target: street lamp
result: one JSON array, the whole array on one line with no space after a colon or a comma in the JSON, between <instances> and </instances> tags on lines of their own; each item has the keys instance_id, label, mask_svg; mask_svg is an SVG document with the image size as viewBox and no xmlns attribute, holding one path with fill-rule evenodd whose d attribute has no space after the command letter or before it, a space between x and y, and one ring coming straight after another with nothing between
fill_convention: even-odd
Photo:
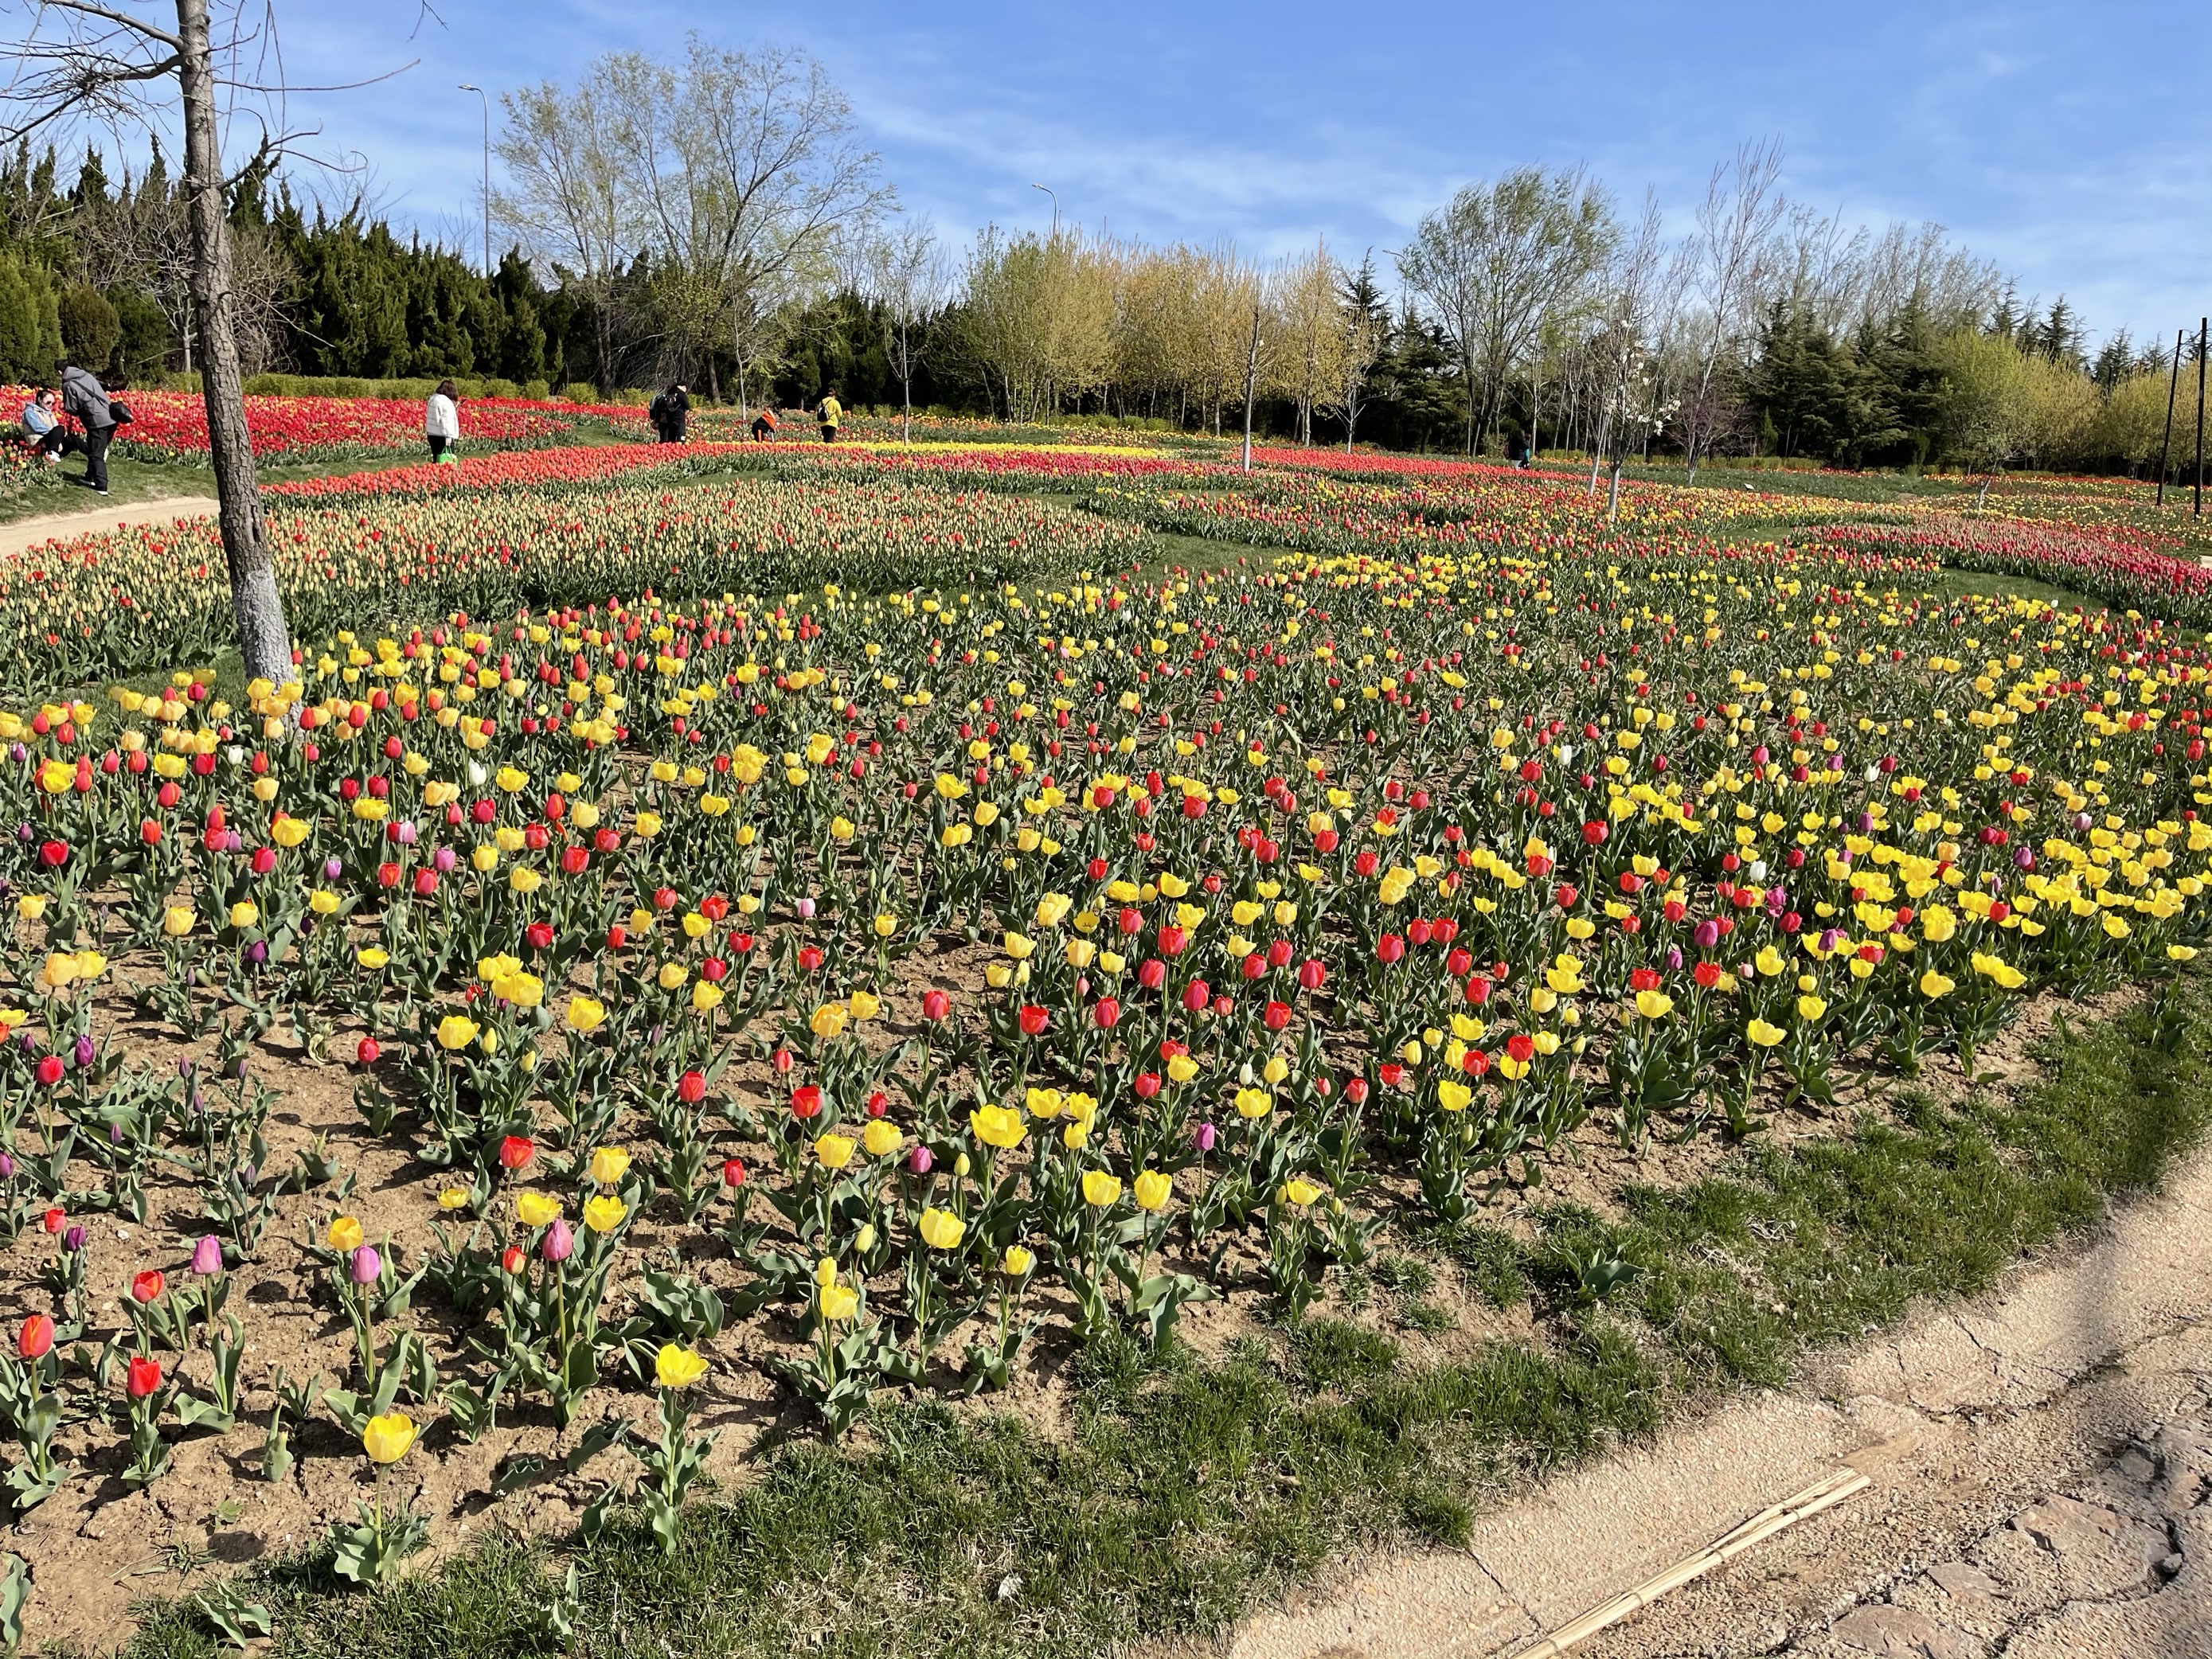
<instances>
[{"instance_id":1,"label":"street lamp","mask_svg":"<svg viewBox=\"0 0 2212 1659\"><path fill-rule=\"evenodd\" d=\"M1031 187L1044 191L1053 201L1053 234L1056 237L1058 230L1060 214L1056 194L1051 188L1040 183L1033 183Z\"/></svg>"},{"instance_id":2,"label":"street lamp","mask_svg":"<svg viewBox=\"0 0 2212 1659\"><path fill-rule=\"evenodd\" d=\"M484 267L488 280L492 274L489 188L489 108L488 97L482 88L472 83L460 83L457 89L477 94L483 106L483 246Z\"/></svg>"}]
</instances>

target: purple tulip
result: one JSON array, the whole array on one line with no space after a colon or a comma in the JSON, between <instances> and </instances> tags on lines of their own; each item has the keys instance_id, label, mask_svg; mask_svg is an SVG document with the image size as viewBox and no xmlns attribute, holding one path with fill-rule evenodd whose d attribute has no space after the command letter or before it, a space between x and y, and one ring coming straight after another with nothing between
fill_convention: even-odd
<instances>
[{"instance_id":1,"label":"purple tulip","mask_svg":"<svg viewBox=\"0 0 2212 1659\"><path fill-rule=\"evenodd\" d=\"M118 1122L111 1122L108 1132L108 1139L111 1146L121 1146L125 1138L121 1124Z\"/></svg>"},{"instance_id":2,"label":"purple tulip","mask_svg":"<svg viewBox=\"0 0 2212 1659\"><path fill-rule=\"evenodd\" d=\"M432 860L434 869L441 874L451 873L458 866L458 855L453 848L441 846L434 851Z\"/></svg>"},{"instance_id":3,"label":"purple tulip","mask_svg":"<svg viewBox=\"0 0 2212 1659\"><path fill-rule=\"evenodd\" d=\"M2015 867L2024 872L2033 870L2036 862L2033 852L2028 847L2023 846L2015 850L2012 860Z\"/></svg>"},{"instance_id":4,"label":"purple tulip","mask_svg":"<svg viewBox=\"0 0 2212 1659\"><path fill-rule=\"evenodd\" d=\"M94 1044L88 1035L81 1035L76 1039L72 1051L76 1065L80 1068L87 1067L92 1065L96 1054Z\"/></svg>"},{"instance_id":5,"label":"purple tulip","mask_svg":"<svg viewBox=\"0 0 2212 1659\"><path fill-rule=\"evenodd\" d=\"M1668 971L1678 971L1683 964L1683 956L1679 947L1670 945L1663 959L1665 967Z\"/></svg>"},{"instance_id":6,"label":"purple tulip","mask_svg":"<svg viewBox=\"0 0 2212 1659\"><path fill-rule=\"evenodd\" d=\"M342 875L343 867L341 860L335 856L326 858L322 867L323 878L327 880L336 880Z\"/></svg>"},{"instance_id":7,"label":"purple tulip","mask_svg":"<svg viewBox=\"0 0 2212 1659\"><path fill-rule=\"evenodd\" d=\"M28 751L25 745L18 742L11 744L9 750L9 758L18 763L25 763L29 757Z\"/></svg>"},{"instance_id":8,"label":"purple tulip","mask_svg":"<svg viewBox=\"0 0 2212 1659\"><path fill-rule=\"evenodd\" d=\"M1699 922L1693 933L1693 943L1699 951L1710 951L1717 945L1720 936L1717 921L1709 918Z\"/></svg>"},{"instance_id":9,"label":"purple tulip","mask_svg":"<svg viewBox=\"0 0 2212 1659\"><path fill-rule=\"evenodd\" d=\"M1208 1121L1198 1124L1193 1134L1193 1144L1201 1155L1210 1153L1214 1148L1218 1137L1214 1125Z\"/></svg>"},{"instance_id":10,"label":"purple tulip","mask_svg":"<svg viewBox=\"0 0 2212 1659\"><path fill-rule=\"evenodd\" d=\"M245 959L249 965L258 967L265 963L268 955L267 946L264 941L256 940L249 944L245 953Z\"/></svg>"},{"instance_id":11,"label":"purple tulip","mask_svg":"<svg viewBox=\"0 0 2212 1659\"><path fill-rule=\"evenodd\" d=\"M933 1166L933 1156L927 1145L917 1144L909 1152L907 1161L908 1170L911 1174L918 1176L928 1175Z\"/></svg>"},{"instance_id":12,"label":"purple tulip","mask_svg":"<svg viewBox=\"0 0 2212 1659\"><path fill-rule=\"evenodd\" d=\"M241 833L234 830L227 832L225 837L225 851L234 854L243 852L244 845Z\"/></svg>"},{"instance_id":13,"label":"purple tulip","mask_svg":"<svg viewBox=\"0 0 2212 1659\"><path fill-rule=\"evenodd\" d=\"M87 1241L86 1231L82 1224L71 1224L64 1234L64 1245L65 1249L72 1253L81 1252L85 1249Z\"/></svg>"},{"instance_id":14,"label":"purple tulip","mask_svg":"<svg viewBox=\"0 0 2212 1659\"><path fill-rule=\"evenodd\" d=\"M18 823L17 838L19 842L27 845L36 837L33 827L27 821Z\"/></svg>"},{"instance_id":15,"label":"purple tulip","mask_svg":"<svg viewBox=\"0 0 2212 1659\"><path fill-rule=\"evenodd\" d=\"M1842 937L1839 930L1832 927L1824 930L1819 938L1820 950L1824 953L1834 951Z\"/></svg>"},{"instance_id":16,"label":"purple tulip","mask_svg":"<svg viewBox=\"0 0 2212 1659\"><path fill-rule=\"evenodd\" d=\"M565 1218L556 1217L548 1228L541 1243L541 1252L546 1261L556 1263L565 1261L572 1253L574 1247L574 1234Z\"/></svg>"},{"instance_id":17,"label":"purple tulip","mask_svg":"<svg viewBox=\"0 0 2212 1659\"><path fill-rule=\"evenodd\" d=\"M365 1243L351 1253L350 1276L354 1285L363 1286L376 1283L381 1277L383 1267L381 1258L375 1248Z\"/></svg>"},{"instance_id":18,"label":"purple tulip","mask_svg":"<svg viewBox=\"0 0 2212 1659\"><path fill-rule=\"evenodd\" d=\"M215 1235L203 1236L195 1246L191 1263L191 1271L199 1277L210 1277L221 1272L223 1265L221 1245Z\"/></svg>"},{"instance_id":19,"label":"purple tulip","mask_svg":"<svg viewBox=\"0 0 2212 1659\"><path fill-rule=\"evenodd\" d=\"M13 1157L0 1152L0 1179L12 1179L16 1172L16 1166Z\"/></svg>"}]
</instances>

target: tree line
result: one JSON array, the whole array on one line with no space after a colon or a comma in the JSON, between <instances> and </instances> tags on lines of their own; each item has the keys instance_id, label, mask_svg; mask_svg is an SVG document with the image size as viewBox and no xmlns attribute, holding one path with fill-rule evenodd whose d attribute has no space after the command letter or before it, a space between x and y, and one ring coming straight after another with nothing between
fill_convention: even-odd
<instances>
[{"instance_id":1,"label":"tree line","mask_svg":"<svg viewBox=\"0 0 2212 1659\"><path fill-rule=\"evenodd\" d=\"M326 376L488 376L536 391L586 382L599 392L684 379L705 399L809 405L833 387L850 404L933 408L1030 422L1096 414L1222 433L1242 426L1249 392L1259 429L1300 441L1510 453L1567 450L1612 461L1771 455L1839 465L2148 470L2159 461L2176 360L2172 344L2113 336L2089 356L2082 322L2063 296L2044 306L1935 226L1853 228L1784 196L1778 148L1753 143L1717 167L1686 223L1668 226L1648 196L1636 211L1584 173L1522 167L1463 188L1424 218L1394 255L1346 258L1327 243L1267 261L1227 243L1155 245L1079 228L985 229L957 247L900 209L834 82L803 52L729 50L694 35L677 58L608 53L571 84L548 82L504 94L491 210L510 247L489 273L452 249L399 232L366 203L298 198L287 177L250 167L228 187L239 350L244 367ZM0 161L0 375L38 379L59 349L131 374L192 368L195 349L184 196L158 148L134 178L88 149L74 169L26 144ZM2195 398L2176 398L2170 465L2194 447Z\"/></svg>"}]
</instances>

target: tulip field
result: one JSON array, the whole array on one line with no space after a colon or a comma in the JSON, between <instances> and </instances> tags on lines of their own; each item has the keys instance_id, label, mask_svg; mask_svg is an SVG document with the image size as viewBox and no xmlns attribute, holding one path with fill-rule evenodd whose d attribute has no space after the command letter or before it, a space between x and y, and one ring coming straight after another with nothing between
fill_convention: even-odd
<instances>
[{"instance_id":1,"label":"tulip field","mask_svg":"<svg viewBox=\"0 0 2212 1659\"><path fill-rule=\"evenodd\" d=\"M389 456L425 453L423 404L417 399L258 396L246 398L249 429L257 458L272 464L306 464L362 461ZM642 412L627 405L592 405L514 398L463 399L460 414L463 451L544 448L575 442L585 428L635 428ZM210 449L204 404L200 393L134 389L118 392L135 418L119 430L112 452L117 457L148 462L206 465ZM0 409L18 411L30 395L28 387L0 387Z\"/></svg>"},{"instance_id":2,"label":"tulip field","mask_svg":"<svg viewBox=\"0 0 2212 1659\"><path fill-rule=\"evenodd\" d=\"M228 592L211 525L131 528L34 550L0 568L0 1239L9 1321L0 1388L10 1547L0 1626L125 1640L107 1583L184 1520L307 1565L272 1589L196 1577L139 1652L276 1632L298 1651L617 1652L599 1585L660 1601L679 1651L760 1651L877 1626L857 1531L823 1597L740 1607L651 1585L773 1535L867 1461L980 1434L962 1480L988 1486L1057 1433L1096 1455L1099 1388L1178 1389L1175 1424L1212 1422L1237 1366L1276 1352L1365 1406L1285 1429L1313 1467L1224 1439L1170 1472L1188 1528L1237 1540L1218 1568L1178 1570L1175 1529L1072 1544L1068 1520L969 1518L933 1641L970 1620L986 1651L1095 1651L1097 1583L1023 1621L1076 1559L1116 1561L1114 1596L1164 1598L1124 1633L1202 1626L1316 1557L1229 1519L1337 1502L1401 1340L1559 1397L1483 1441L1484 1389L1434 1383L1387 1515L1343 1501L1363 1535L1450 1535L1460 1502L1419 1482L1480 1442L1487 1479L1649 1427L1665 1389L1781 1376L1711 1313L1840 1337L1892 1304L1761 1285L1757 1239L1676 1273L1613 1230L1739 1166L1786 1194L1790 1148L1880 1117L1889 1138L1962 1133L1897 1102L1964 1097L2059 1004L2144 993L2148 1050L2179 1052L2189 963L2212 933L2206 572L2135 507L2001 516L1632 484L1618 523L1569 475L1269 451L1250 475L1195 455L1039 445L841 447L550 447L272 489L266 507L299 657L291 684L228 683ZM465 1641L437 1614L318 1642L302 1585L401 1610L492 1512L583 1546L503 1592L539 1622ZM304 410L292 453L377 443ZM1438 1273L1465 1289L1460 1336L1410 1286ZM2078 604L1958 582L1953 569L2039 579ZM901 1530L877 1540L905 1572L932 1549ZM551 441L551 417L517 408L514 445Z\"/></svg>"}]
</instances>

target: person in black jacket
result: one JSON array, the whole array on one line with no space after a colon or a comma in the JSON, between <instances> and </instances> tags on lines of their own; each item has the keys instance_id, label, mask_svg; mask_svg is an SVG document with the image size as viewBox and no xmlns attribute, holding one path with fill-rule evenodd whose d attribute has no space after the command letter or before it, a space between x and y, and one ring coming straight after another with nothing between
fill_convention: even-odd
<instances>
[{"instance_id":1,"label":"person in black jacket","mask_svg":"<svg viewBox=\"0 0 2212 1659\"><path fill-rule=\"evenodd\" d=\"M106 455L118 421L101 384L90 372L64 359L60 366L59 383L63 396L64 412L77 419L85 428L83 447L86 460L85 484L104 496L110 491Z\"/></svg>"},{"instance_id":2,"label":"person in black jacket","mask_svg":"<svg viewBox=\"0 0 2212 1659\"><path fill-rule=\"evenodd\" d=\"M673 384L654 399L648 415L661 443L681 443L685 441L690 404L687 387L681 381Z\"/></svg>"}]
</instances>

